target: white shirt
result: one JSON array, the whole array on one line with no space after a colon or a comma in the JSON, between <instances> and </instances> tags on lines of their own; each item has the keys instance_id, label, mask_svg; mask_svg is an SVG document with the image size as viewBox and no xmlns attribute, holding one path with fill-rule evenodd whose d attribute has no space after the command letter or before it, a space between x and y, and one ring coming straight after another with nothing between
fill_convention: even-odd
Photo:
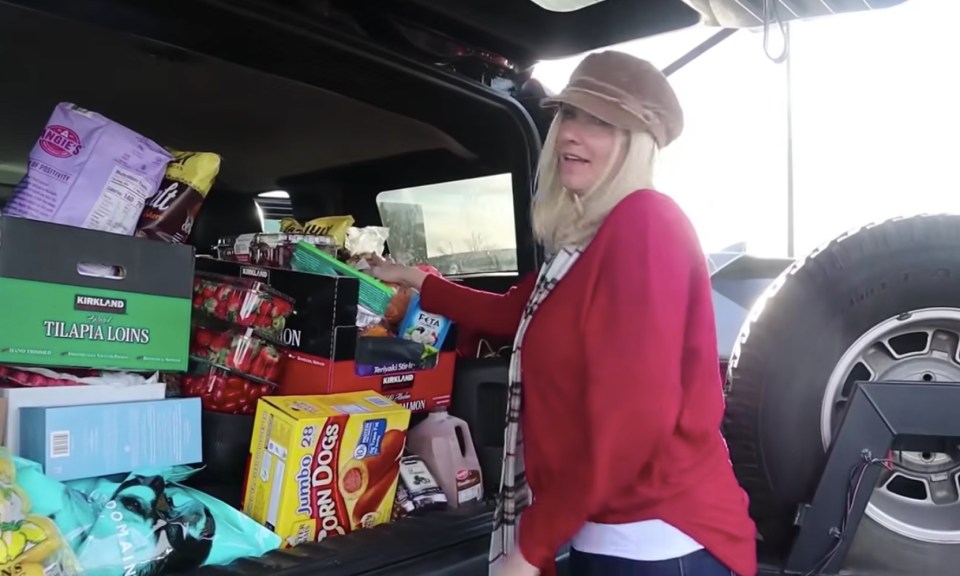
<instances>
[{"instance_id":1,"label":"white shirt","mask_svg":"<svg viewBox=\"0 0 960 576\"><path fill-rule=\"evenodd\" d=\"M602 524L587 522L574 537L571 543L572 547L580 552L623 558L640 561L662 561L681 557L703 549L702 545L671 525L660 520L649 520L623 524Z\"/></svg>"}]
</instances>

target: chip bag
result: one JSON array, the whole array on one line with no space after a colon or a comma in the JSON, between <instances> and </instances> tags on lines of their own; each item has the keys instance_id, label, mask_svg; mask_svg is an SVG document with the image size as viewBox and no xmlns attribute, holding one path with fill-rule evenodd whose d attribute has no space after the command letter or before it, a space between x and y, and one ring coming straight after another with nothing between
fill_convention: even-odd
<instances>
[{"instance_id":1,"label":"chip bag","mask_svg":"<svg viewBox=\"0 0 960 576\"><path fill-rule=\"evenodd\" d=\"M355 223L353 216L347 215L345 216L335 216L315 218L303 224L292 218L286 218L282 219L280 224L281 232L286 233L316 235L333 237L337 241L337 246L343 248L345 245L347 230Z\"/></svg>"},{"instance_id":2,"label":"chip bag","mask_svg":"<svg viewBox=\"0 0 960 576\"><path fill-rule=\"evenodd\" d=\"M77 560L55 523L43 515L32 513L30 499L17 481L15 463L5 448L0 448L0 574L13 574L25 576L43 576L47 574L55 574L63 576L72 576L81 574Z\"/></svg>"},{"instance_id":3,"label":"chip bag","mask_svg":"<svg viewBox=\"0 0 960 576\"><path fill-rule=\"evenodd\" d=\"M181 244L186 242L190 235L197 215L220 170L221 156L208 152L188 152L171 150L174 159L167 165L164 177L156 193L147 201L138 223L136 232L137 236Z\"/></svg>"}]
</instances>

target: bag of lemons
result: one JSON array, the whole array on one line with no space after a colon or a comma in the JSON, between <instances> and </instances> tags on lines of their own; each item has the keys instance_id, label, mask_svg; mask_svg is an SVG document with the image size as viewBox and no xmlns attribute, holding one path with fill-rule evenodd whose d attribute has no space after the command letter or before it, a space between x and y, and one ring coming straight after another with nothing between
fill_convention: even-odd
<instances>
[{"instance_id":1,"label":"bag of lemons","mask_svg":"<svg viewBox=\"0 0 960 576\"><path fill-rule=\"evenodd\" d=\"M64 576L73 576L81 573L76 557L53 521L42 515L31 514L31 503L25 492L16 482L16 467L8 451L0 446L0 574L15 574L19 576L43 576L47 574L56 574Z\"/></svg>"}]
</instances>

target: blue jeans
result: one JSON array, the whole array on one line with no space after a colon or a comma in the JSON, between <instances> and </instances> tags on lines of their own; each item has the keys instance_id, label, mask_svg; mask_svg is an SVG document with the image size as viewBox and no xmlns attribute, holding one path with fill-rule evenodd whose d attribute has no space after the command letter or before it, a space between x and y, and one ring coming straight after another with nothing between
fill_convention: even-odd
<instances>
[{"instance_id":1,"label":"blue jeans","mask_svg":"<svg viewBox=\"0 0 960 576\"><path fill-rule=\"evenodd\" d=\"M719 562L715 557L704 549L679 558L660 561L639 561L581 552L571 548L570 555L570 576L736 576L731 570Z\"/></svg>"}]
</instances>

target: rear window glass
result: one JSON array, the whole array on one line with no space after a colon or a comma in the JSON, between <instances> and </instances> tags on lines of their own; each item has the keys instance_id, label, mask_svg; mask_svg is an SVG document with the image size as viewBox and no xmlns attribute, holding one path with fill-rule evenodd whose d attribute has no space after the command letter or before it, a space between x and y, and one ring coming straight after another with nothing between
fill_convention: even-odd
<instances>
[{"instance_id":1,"label":"rear window glass","mask_svg":"<svg viewBox=\"0 0 960 576\"><path fill-rule=\"evenodd\" d=\"M445 276L459 276L517 272L516 236L513 203L512 176L507 173L497 175L410 188L385 191L378 194L377 204L383 225L390 229L388 244L392 256L401 264L410 265L426 263L434 266Z\"/></svg>"}]
</instances>

